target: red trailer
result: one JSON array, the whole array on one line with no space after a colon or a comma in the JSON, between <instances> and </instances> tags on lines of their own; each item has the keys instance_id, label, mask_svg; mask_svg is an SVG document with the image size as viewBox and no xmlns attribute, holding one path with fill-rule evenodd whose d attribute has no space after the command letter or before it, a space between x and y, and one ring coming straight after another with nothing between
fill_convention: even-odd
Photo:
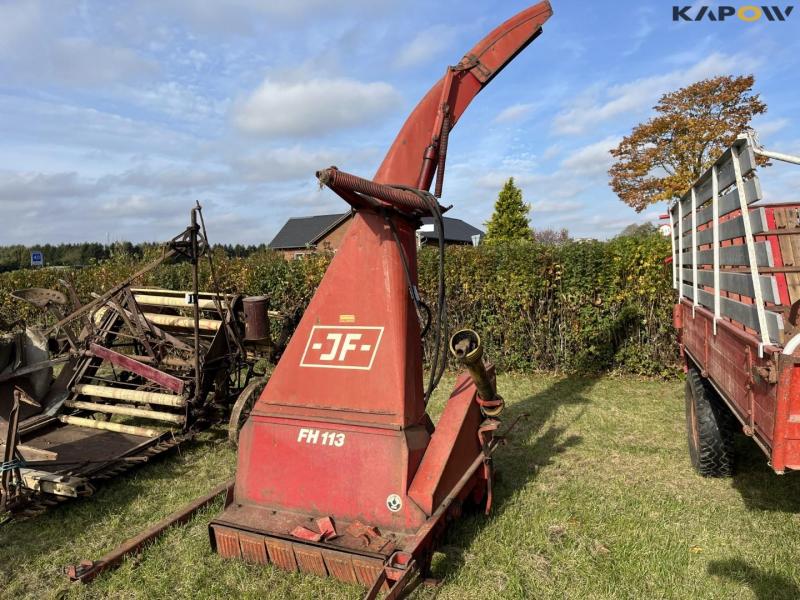
<instances>
[{"instance_id":1,"label":"red trailer","mask_svg":"<svg viewBox=\"0 0 800 600\"><path fill-rule=\"evenodd\" d=\"M679 292L673 318L686 371L686 410L688 445L693 466L703 476L730 476L733 468L733 436L738 426L762 448L776 474L800 468L800 274L800 203L764 204L756 166L756 155L800 164L800 158L761 149L752 133L743 135L705 172L682 198L671 203L669 214L672 236L673 286Z\"/></svg>"}]
</instances>

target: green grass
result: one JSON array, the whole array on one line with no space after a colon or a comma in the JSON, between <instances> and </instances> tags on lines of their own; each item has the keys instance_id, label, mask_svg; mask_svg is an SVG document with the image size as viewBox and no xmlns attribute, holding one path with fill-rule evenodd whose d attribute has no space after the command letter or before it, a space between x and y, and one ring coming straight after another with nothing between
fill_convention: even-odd
<instances>
[{"instance_id":1,"label":"green grass","mask_svg":"<svg viewBox=\"0 0 800 600\"><path fill-rule=\"evenodd\" d=\"M501 375L498 385L508 404L507 418L525 411L531 417L520 424L509 444L495 455L502 476L496 486L495 509L491 517L468 516L454 524L434 558L433 573L444 581L438 590L422 587L413 592L416 598L468 599L475 598L742 598L775 599L800 597L800 475L775 476L768 468L764 457L750 440L738 441L739 469L733 480L706 480L695 475L689 468L684 438L682 384L609 378L591 379ZM192 445L103 486L92 498L66 503L36 519L0 528L0 596L7 598L359 598L363 590L330 580L221 560L209 551L206 525L221 509L221 500L199 514L186 526L175 528L135 558L87 586L68 585L60 571L65 564L98 556L234 473L235 457L221 432L210 432ZM451 378L436 397L434 412L441 410Z\"/></svg>"}]
</instances>

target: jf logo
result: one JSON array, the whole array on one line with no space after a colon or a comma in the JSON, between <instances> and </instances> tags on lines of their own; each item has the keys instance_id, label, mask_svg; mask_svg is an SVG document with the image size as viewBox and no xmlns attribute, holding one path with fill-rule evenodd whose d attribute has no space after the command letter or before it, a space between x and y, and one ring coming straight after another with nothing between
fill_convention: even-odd
<instances>
[{"instance_id":1,"label":"jf logo","mask_svg":"<svg viewBox=\"0 0 800 600\"><path fill-rule=\"evenodd\" d=\"M299 366L306 367L366 370L371 369L381 340L384 328L369 326L314 326L311 331Z\"/></svg>"},{"instance_id":2,"label":"jf logo","mask_svg":"<svg viewBox=\"0 0 800 600\"><path fill-rule=\"evenodd\" d=\"M742 21L749 22L757 21L764 18L768 21L785 21L793 11L794 5L789 5L782 8L778 6L766 6L746 5L738 7L728 6L711 7L703 5L698 7L690 6L673 6L672 21L723 21L727 19L736 18Z\"/></svg>"}]
</instances>

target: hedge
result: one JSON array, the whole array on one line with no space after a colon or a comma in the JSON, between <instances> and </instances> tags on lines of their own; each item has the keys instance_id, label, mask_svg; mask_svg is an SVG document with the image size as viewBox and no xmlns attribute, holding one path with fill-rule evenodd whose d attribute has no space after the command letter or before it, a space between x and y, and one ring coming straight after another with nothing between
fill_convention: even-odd
<instances>
[{"instance_id":1,"label":"hedge","mask_svg":"<svg viewBox=\"0 0 800 600\"><path fill-rule=\"evenodd\" d=\"M467 326L477 330L484 340L487 353L500 369L591 373L605 371L652 376L672 376L676 371L677 357L670 316L673 299L668 270L663 261L669 253L668 240L656 234L639 237L621 237L608 241L574 241L555 246L533 242L448 248L446 266L449 330ZM272 307L290 312L305 307L331 259L329 255L319 254L288 261L268 249L244 258L229 258L219 251L214 260L217 278L224 290L269 295ZM81 269L28 269L0 274L0 327L7 330L15 321L41 322L39 311L9 297L12 290L27 287L58 287L58 279L70 278L82 299L106 289L142 267L142 260L123 254ZM188 263L162 265L146 276L141 284L176 289L187 289L191 277ZM435 248L423 248L420 254L420 291L433 310L437 281L437 254ZM205 261L201 270L201 286L211 289L211 275ZM146 259L156 258L153 250Z\"/></svg>"}]
</instances>

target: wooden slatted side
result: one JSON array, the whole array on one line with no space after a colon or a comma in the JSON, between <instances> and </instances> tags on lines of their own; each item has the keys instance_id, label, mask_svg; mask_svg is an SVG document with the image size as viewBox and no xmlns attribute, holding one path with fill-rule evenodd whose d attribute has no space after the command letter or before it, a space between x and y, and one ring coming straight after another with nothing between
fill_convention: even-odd
<instances>
[{"instance_id":1,"label":"wooden slatted side","mask_svg":"<svg viewBox=\"0 0 800 600\"><path fill-rule=\"evenodd\" d=\"M778 237L781 254L784 266L791 267L800 267L800 212L797 208L789 207L774 207L773 212L775 220L775 225L777 229L797 230L798 235L782 235ZM786 278L789 296L792 303L800 299L800 273L787 273Z\"/></svg>"},{"instance_id":2,"label":"wooden slatted side","mask_svg":"<svg viewBox=\"0 0 800 600\"><path fill-rule=\"evenodd\" d=\"M720 271L720 289L728 292L751 297L755 296L752 278L749 273L744 273ZM764 301L780 305L780 298L777 283L774 276L761 274L760 279ZM698 284L713 288L713 270L707 269L697 269ZM684 268L682 276L683 281L691 284L693 280L693 270Z\"/></svg>"},{"instance_id":3,"label":"wooden slatted side","mask_svg":"<svg viewBox=\"0 0 800 600\"><path fill-rule=\"evenodd\" d=\"M758 314L755 305L743 303L726 297L720 298L722 314L738 322L755 331L759 330ZM782 340L783 320L780 314L767 310L766 315L768 335L773 342ZM698 303L703 306L713 311L714 294L698 289ZM683 293L685 297L694 300L692 285L683 285Z\"/></svg>"}]
</instances>

